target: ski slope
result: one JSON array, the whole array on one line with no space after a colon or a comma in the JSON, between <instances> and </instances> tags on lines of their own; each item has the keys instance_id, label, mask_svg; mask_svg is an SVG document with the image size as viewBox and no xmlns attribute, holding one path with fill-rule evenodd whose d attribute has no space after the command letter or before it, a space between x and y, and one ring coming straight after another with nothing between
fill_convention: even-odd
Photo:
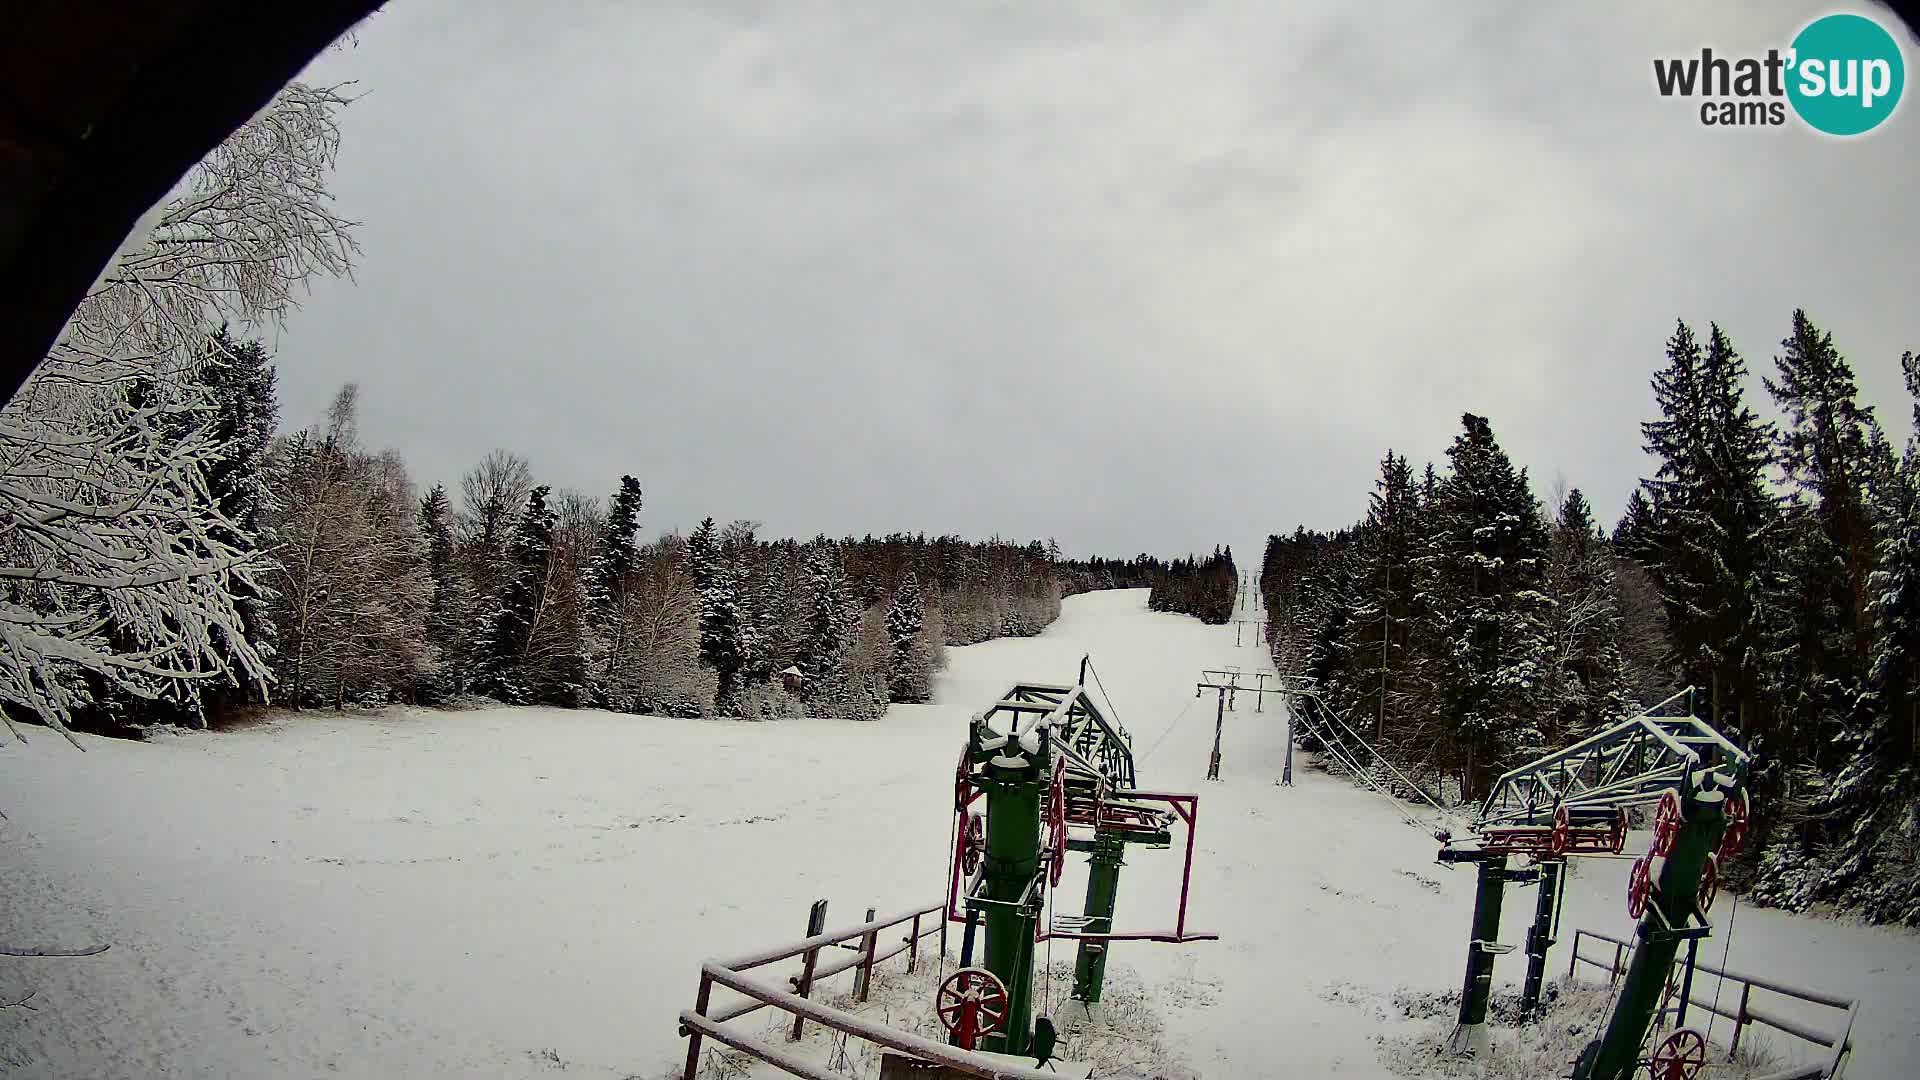
<instances>
[{"instance_id":1,"label":"ski slope","mask_svg":"<svg viewBox=\"0 0 1920 1080\"><path fill-rule=\"evenodd\" d=\"M1435 865L1433 842L1380 798L1296 762L1296 786L1279 788L1285 714L1243 698L1225 718L1223 780L1203 780L1214 731L1214 696L1193 693L1200 668L1260 663L1258 648L1235 648L1233 629L1146 611L1144 591L1075 596L1046 635L954 649L932 705L895 707L882 723L691 721L537 709L286 716L251 730L138 744L88 739L84 755L47 736L0 751L0 945L73 948L108 941L111 951L83 959L0 959L0 1002L33 992L35 1010L0 1009L0 1074L35 1077L476 1076L656 1077L677 1072L676 1014L691 1001L700 959L798 937L812 899L830 898L830 926L942 896L953 772L966 719L1016 680L1071 681L1088 653L1121 721L1133 733L1143 785L1202 794L1190 927L1219 931L1218 943L1117 945L1113 964L1147 983L1167 1011L1167 1037L1205 1077L1389 1076L1376 1037L1410 1023L1382 1019L1382 1004L1398 989L1445 994L1458 988L1472 897L1471 874ZM1850 1078L1894 1080L1920 1075L1920 938L1741 907L1735 917L1731 965L1866 999ZM1179 850L1129 853L1116 921L1122 929L1171 925ZM1565 923L1624 935L1623 863L1583 867L1570 884ZM1520 942L1533 895L1511 892L1503 940ZM1083 885L1072 869L1058 896L1067 911ZM1524 959L1503 959L1500 980L1518 983Z\"/></svg>"}]
</instances>

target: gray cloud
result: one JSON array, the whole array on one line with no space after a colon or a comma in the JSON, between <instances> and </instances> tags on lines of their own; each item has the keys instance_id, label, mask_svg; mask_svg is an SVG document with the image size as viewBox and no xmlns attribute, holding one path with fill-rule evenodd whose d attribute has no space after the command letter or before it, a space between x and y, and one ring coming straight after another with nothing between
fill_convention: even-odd
<instances>
[{"instance_id":1,"label":"gray cloud","mask_svg":"<svg viewBox=\"0 0 1920 1080\"><path fill-rule=\"evenodd\" d=\"M360 382L367 436L402 449L422 482L449 481L494 445L526 453L543 480L603 494L628 470L647 488L649 530L745 515L793 535L915 529L1055 537L1074 552L1181 551L1356 518L1385 448L1438 459L1464 410L1483 412L1544 493L1560 476L1612 515L1644 466L1636 426L1652 409L1646 382L1675 317L1719 320L1761 372L1798 304L1833 331L1893 429L1905 435L1897 355L1920 344L1911 268L1920 222L1909 205L1920 135L1911 103L1882 132L1846 143L1788 129L1715 131L1652 90L1651 57L1779 44L1822 7L1794 3L1546 5L1150 4L776 5L514 5L397 0L308 76L357 82L336 188L343 211L364 223L358 283L322 283L278 343L286 421L307 423L341 381Z\"/></svg>"}]
</instances>

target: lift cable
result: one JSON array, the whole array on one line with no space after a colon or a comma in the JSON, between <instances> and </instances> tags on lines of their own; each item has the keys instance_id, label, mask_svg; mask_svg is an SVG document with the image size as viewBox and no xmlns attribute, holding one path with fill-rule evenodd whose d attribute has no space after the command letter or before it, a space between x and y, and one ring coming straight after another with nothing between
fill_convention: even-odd
<instances>
[{"instance_id":1,"label":"lift cable","mask_svg":"<svg viewBox=\"0 0 1920 1080\"><path fill-rule=\"evenodd\" d=\"M1121 735L1126 737L1126 731L1124 723L1119 716L1117 708L1110 694L1105 687L1096 668L1088 655L1084 661L1089 672L1093 677Z\"/></svg>"},{"instance_id":2,"label":"lift cable","mask_svg":"<svg viewBox=\"0 0 1920 1080\"><path fill-rule=\"evenodd\" d=\"M1138 761L1142 764L1153 756L1156 751L1162 746L1172 731L1191 708L1194 700L1200 700L1196 698L1188 701L1185 707L1178 713L1157 738L1152 747L1139 757Z\"/></svg>"},{"instance_id":3,"label":"lift cable","mask_svg":"<svg viewBox=\"0 0 1920 1080\"><path fill-rule=\"evenodd\" d=\"M1392 805L1396 813L1406 825L1418 829L1424 834L1429 832L1429 826L1409 815L1406 811L1404 801L1396 797L1356 763L1336 740L1328 738L1325 732L1316 724L1303 715L1299 716L1320 740L1322 747L1344 767L1351 772L1380 797Z\"/></svg>"}]
</instances>

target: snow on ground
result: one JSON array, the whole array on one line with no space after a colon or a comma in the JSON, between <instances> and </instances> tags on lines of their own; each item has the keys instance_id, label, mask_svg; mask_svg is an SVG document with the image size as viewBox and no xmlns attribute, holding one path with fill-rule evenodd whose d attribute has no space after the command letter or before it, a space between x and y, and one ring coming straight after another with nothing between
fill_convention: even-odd
<instances>
[{"instance_id":1,"label":"snow on ground","mask_svg":"<svg viewBox=\"0 0 1920 1080\"><path fill-rule=\"evenodd\" d=\"M1400 1020L1396 993L1449 993L1459 982L1473 887L1470 873L1436 866L1433 842L1376 796L1296 763L1296 786L1279 788L1284 714L1243 698L1225 719L1223 781L1204 781L1215 700L1193 696L1200 667L1260 664L1258 649L1233 647L1233 630L1145 611L1143 591L1075 596L1046 635L955 649L933 705L894 708L882 723L689 721L535 709L288 716L251 730L138 744L89 739L84 756L48 737L0 753L0 946L72 947L111 941L109 953L84 959L0 959L0 1002L33 991L36 1010L0 1009L0 1073L35 1077L664 1076L684 1053L674 1019L691 1001L700 960L799 937L810 900L830 897L829 926L854 924L869 905L893 911L942 896L953 770L967 717L1017 680L1070 682L1088 652L1139 752L1143 785L1201 792L1198 865L1188 925L1221 932L1219 943L1118 945L1114 963L1167 1006L1165 1041L1205 1077L1401 1075L1382 1054L1432 1019ZM1920 1076L1920 937L1742 907L1735 914L1731 966L1865 998L1850 1078L1884 1080ZM1117 921L1126 929L1171 925L1178 871L1177 851L1129 853ZM1625 936L1624 863L1587 863L1571 885L1564 923ZM1510 892L1503 941L1521 942L1533 894ZM1517 983L1525 964L1518 952L1500 962L1501 983ZM1082 879L1070 870L1060 910L1076 909ZM1717 962L1724 935L1702 952Z\"/></svg>"}]
</instances>

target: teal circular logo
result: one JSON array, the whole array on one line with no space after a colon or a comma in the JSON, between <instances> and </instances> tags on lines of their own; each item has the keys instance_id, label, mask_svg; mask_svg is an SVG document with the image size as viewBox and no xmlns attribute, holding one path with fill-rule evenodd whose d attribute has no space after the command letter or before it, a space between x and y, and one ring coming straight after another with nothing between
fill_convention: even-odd
<instances>
[{"instance_id":1,"label":"teal circular logo","mask_svg":"<svg viewBox=\"0 0 1920 1080\"><path fill-rule=\"evenodd\" d=\"M1831 14L1807 24L1793 40L1788 98L1801 119L1816 130L1835 136L1852 136L1871 131L1889 117L1899 102L1904 85L1904 58L1898 43L1888 31L1871 19L1855 14Z\"/></svg>"}]
</instances>

